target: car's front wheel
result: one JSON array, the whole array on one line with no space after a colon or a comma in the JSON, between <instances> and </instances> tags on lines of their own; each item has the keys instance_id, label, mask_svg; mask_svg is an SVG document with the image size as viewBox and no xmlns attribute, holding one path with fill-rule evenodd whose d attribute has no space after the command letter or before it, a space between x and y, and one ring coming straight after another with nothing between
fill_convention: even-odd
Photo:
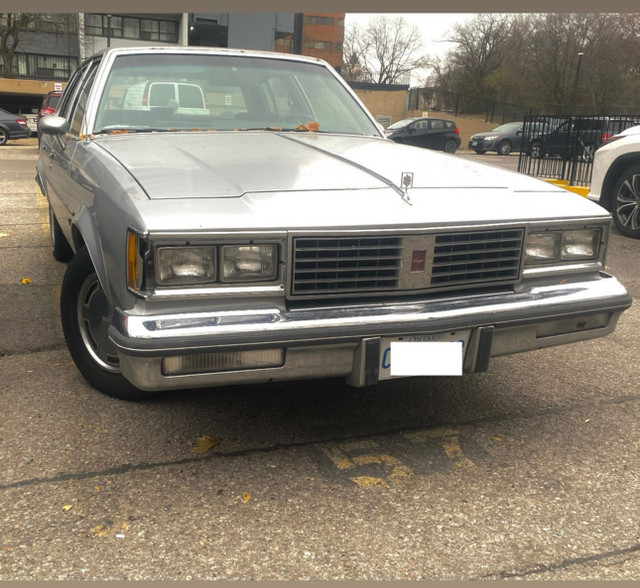
<instances>
[{"instance_id":1,"label":"car's front wheel","mask_svg":"<svg viewBox=\"0 0 640 588\"><path fill-rule=\"evenodd\" d=\"M483 155L488 151L480 149L476 149L474 150L476 154Z\"/></svg>"},{"instance_id":2,"label":"car's front wheel","mask_svg":"<svg viewBox=\"0 0 640 588\"><path fill-rule=\"evenodd\" d=\"M612 204L612 214L615 225L622 234L628 237L640 239L640 164L636 164L625 170L621 176L615 188Z\"/></svg>"},{"instance_id":3,"label":"car's front wheel","mask_svg":"<svg viewBox=\"0 0 640 588\"><path fill-rule=\"evenodd\" d=\"M109 395L126 400L142 400L155 395L155 393L140 390L127 381L120 371L118 352L108 335L108 330L111 324L113 310L103 289L93 266L87 249L83 247L71 260L64 276L61 293L61 317L64 336L71 355L78 369L93 387Z\"/></svg>"},{"instance_id":4,"label":"car's front wheel","mask_svg":"<svg viewBox=\"0 0 640 588\"><path fill-rule=\"evenodd\" d=\"M508 140L502 140L497 147L497 153L500 155L505 156L510 154L512 150L512 145L510 141Z\"/></svg>"},{"instance_id":5,"label":"car's front wheel","mask_svg":"<svg viewBox=\"0 0 640 588\"><path fill-rule=\"evenodd\" d=\"M455 153L457 149L457 144L454 140L449 140L445 142L444 147L444 151L447 153Z\"/></svg>"}]
</instances>

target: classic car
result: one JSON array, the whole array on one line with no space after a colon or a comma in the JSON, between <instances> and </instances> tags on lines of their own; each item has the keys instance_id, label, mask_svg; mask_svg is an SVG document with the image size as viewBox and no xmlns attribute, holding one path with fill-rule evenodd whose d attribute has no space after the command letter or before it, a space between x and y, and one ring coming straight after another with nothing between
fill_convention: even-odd
<instances>
[{"instance_id":1,"label":"classic car","mask_svg":"<svg viewBox=\"0 0 640 588\"><path fill-rule=\"evenodd\" d=\"M598 204L540 180L391 141L349 87L326 62L315 58L244 50L166 47L162 48L111 48L84 61L70 78L56 114L41 119L42 138L36 178L48 202L53 255L68 264L61 288L61 320L69 351L80 372L97 389L122 399L143 399L165 390L340 376L356 387L392 378L486 371L493 357L595 338L611 333L631 300L625 288L604 269L611 218ZM181 113L171 107L125 108L122 99L130 86L157 81L195 84L205 92L208 114Z\"/></svg>"}]
</instances>

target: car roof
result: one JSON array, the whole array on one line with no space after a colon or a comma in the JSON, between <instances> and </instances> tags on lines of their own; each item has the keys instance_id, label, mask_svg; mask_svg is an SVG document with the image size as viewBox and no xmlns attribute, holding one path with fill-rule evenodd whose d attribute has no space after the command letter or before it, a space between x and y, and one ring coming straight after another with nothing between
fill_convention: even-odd
<instances>
[{"instance_id":1,"label":"car roof","mask_svg":"<svg viewBox=\"0 0 640 588\"><path fill-rule=\"evenodd\" d=\"M272 59L320 64L327 66L329 65L325 60L315 57L269 51L248 50L232 48L180 46L146 46L144 47L114 47L104 49L87 58L83 63L90 61L99 57L109 56L130 55L153 54L165 55L176 54L213 55L256 57L268 58Z\"/></svg>"}]
</instances>

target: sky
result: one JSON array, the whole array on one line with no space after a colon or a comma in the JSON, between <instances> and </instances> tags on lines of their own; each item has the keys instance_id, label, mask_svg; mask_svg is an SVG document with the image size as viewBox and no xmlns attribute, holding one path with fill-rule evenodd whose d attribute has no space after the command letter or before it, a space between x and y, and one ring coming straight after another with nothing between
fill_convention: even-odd
<instances>
[{"instance_id":1,"label":"sky","mask_svg":"<svg viewBox=\"0 0 640 588\"><path fill-rule=\"evenodd\" d=\"M401 17L411 24L416 24L422 38L424 52L432 57L443 56L449 49L453 48L454 44L442 41L455 23L463 22L477 15L476 13L377 13L345 13L345 28L357 23L360 28L364 28L369 20L378 16L385 16L390 18ZM414 80L412 75L412 83L418 83L418 79ZM424 76L425 72L419 72L419 76Z\"/></svg>"}]
</instances>

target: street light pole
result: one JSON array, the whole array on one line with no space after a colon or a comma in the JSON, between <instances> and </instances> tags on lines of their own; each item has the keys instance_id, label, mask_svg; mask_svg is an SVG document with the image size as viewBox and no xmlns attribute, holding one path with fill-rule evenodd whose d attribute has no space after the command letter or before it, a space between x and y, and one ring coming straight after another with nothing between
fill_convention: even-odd
<instances>
[{"instance_id":1,"label":"street light pole","mask_svg":"<svg viewBox=\"0 0 640 588\"><path fill-rule=\"evenodd\" d=\"M576 106L577 100L577 93L578 81L580 72L581 62L583 56L583 52L578 52L578 59L575 76L574 82L573 93L573 105Z\"/></svg>"}]
</instances>

